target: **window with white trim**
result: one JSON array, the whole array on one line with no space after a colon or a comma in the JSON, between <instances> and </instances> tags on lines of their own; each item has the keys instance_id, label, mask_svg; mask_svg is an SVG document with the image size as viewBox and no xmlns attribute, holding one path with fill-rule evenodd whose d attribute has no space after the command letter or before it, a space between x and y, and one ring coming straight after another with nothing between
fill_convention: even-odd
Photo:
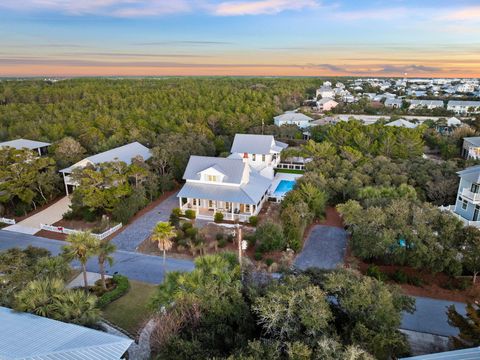
<instances>
[{"instance_id":1,"label":"window with white trim","mask_svg":"<svg viewBox=\"0 0 480 360\"><path fill-rule=\"evenodd\" d=\"M468 201L464 200L462 202L462 209L465 210L467 209L468 205Z\"/></svg>"}]
</instances>

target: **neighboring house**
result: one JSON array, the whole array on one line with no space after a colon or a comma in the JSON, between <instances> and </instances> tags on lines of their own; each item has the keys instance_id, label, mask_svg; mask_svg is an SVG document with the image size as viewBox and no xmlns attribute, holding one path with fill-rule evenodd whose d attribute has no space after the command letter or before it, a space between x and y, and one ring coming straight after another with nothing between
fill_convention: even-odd
<instances>
[{"instance_id":1,"label":"neighboring house","mask_svg":"<svg viewBox=\"0 0 480 360\"><path fill-rule=\"evenodd\" d=\"M335 94L335 90L333 89L329 86L322 86L322 87L316 90L316 98L318 99L319 97L324 98L334 98Z\"/></svg>"},{"instance_id":2,"label":"neighboring house","mask_svg":"<svg viewBox=\"0 0 480 360\"><path fill-rule=\"evenodd\" d=\"M403 100L401 99L386 98L385 103L384 102L385 107L392 108L401 108L403 104Z\"/></svg>"},{"instance_id":3,"label":"neighboring house","mask_svg":"<svg viewBox=\"0 0 480 360\"><path fill-rule=\"evenodd\" d=\"M450 101L449 101L447 106L447 110L453 111L458 114L463 114L476 113L480 112L480 101L458 101L452 100Z\"/></svg>"},{"instance_id":4,"label":"neighboring house","mask_svg":"<svg viewBox=\"0 0 480 360\"><path fill-rule=\"evenodd\" d=\"M441 124L436 123L436 129L441 133L446 133L446 134L450 133L456 128L460 126L462 126L462 121L454 117L450 117L452 118L447 119L446 124L445 123Z\"/></svg>"},{"instance_id":5,"label":"neighboring house","mask_svg":"<svg viewBox=\"0 0 480 360\"><path fill-rule=\"evenodd\" d=\"M459 218L464 221L467 225L480 226L480 165L477 165L458 172L456 173L460 176L460 181L457 193L456 203L453 208L453 212L458 215Z\"/></svg>"},{"instance_id":6,"label":"neighboring house","mask_svg":"<svg viewBox=\"0 0 480 360\"><path fill-rule=\"evenodd\" d=\"M107 162L120 161L124 162L128 165L130 165L133 158L141 157L145 161L151 157L150 149L137 142L134 142L129 144L112 149L86 158L76 163L71 166L60 171L63 175L64 182L67 196L77 185L70 176L74 169L79 168L83 168L90 165L96 165Z\"/></svg>"},{"instance_id":7,"label":"neighboring house","mask_svg":"<svg viewBox=\"0 0 480 360\"><path fill-rule=\"evenodd\" d=\"M301 128L307 128L313 119L302 113L297 112L293 111L289 111L281 115L274 117L274 124L279 127L283 125L296 125Z\"/></svg>"},{"instance_id":8,"label":"neighboring house","mask_svg":"<svg viewBox=\"0 0 480 360\"><path fill-rule=\"evenodd\" d=\"M25 148L37 152L39 156L46 155L48 151L48 147L52 144L49 143L24 139L15 139L17 140L12 140L0 143L0 148L5 147L10 147L18 149L23 149Z\"/></svg>"},{"instance_id":9,"label":"neighboring house","mask_svg":"<svg viewBox=\"0 0 480 360\"><path fill-rule=\"evenodd\" d=\"M223 158L199 156L191 156L187 165L183 178L186 182L178 194L180 208L184 211L190 209L195 211L197 218L210 220L214 219L215 213L222 213L225 220L235 220L246 222L250 217L258 214L267 196L268 191L271 185L271 180L261 175L249 166L249 161L247 157L241 159L233 158Z\"/></svg>"},{"instance_id":10,"label":"neighboring house","mask_svg":"<svg viewBox=\"0 0 480 360\"><path fill-rule=\"evenodd\" d=\"M469 360L480 359L480 347L475 347L471 348L438 353L417 356L405 358L401 358L400 360Z\"/></svg>"},{"instance_id":11,"label":"neighboring house","mask_svg":"<svg viewBox=\"0 0 480 360\"><path fill-rule=\"evenodd\" d=\"M408 128L412 129L417 127L418 125L403 119L399 119L386 124L384 125L387 126L391 126Z\"/></svg>"},{"instance_id":12,"label":"neighboring house","mask_svg":"<svg viewBox=\"0 0 480 360\"><path fill-rule=\"evenodd\" d=\"M320 111L329 111L333 109L338 106L338 103L332 99L330 98L323 98L317 101L317 109Z\"/></svg>"},{"instance_id":13,"label":"neighboring house","mask_svg":"<svg viewBox=\"0 0 480 360\"><path fill-rule=\"evenodd\" d=\"M427 108L428 109L443 108L444 106L444 102L440 100L408 100L406 101L410 103L409 109Z\"/></svg>"},{"instance_id":14,"label":"neighboring house","mask_svg":"<svg viewBox=\"0 0 480 360\"><path fill-rule=\"evenodd\" d=\"M122 358L132 343L132 339L112 335L100 331L31 314L18 312L8 308L0 307L0 360L25 360L86 359L118 360Z\"/></svg>"},{"instance_id":15,"label":"neighboring house","mask_svg":"<svg viewBox=\"0 0 480 360\"><path fill-rule=\"evenodd\" d=\"M280 162L280 153L289 146L283 142L276 141L272 135L237 134L236 133L231 149L231 154L228 158L239 159L244 159L248 160L248 164L258 171L269 170L265 176L273 178L273 170Z\"/></svg>"},{"instance_id":16,"label":"neighboring house","mask_svg":"<svg viewBox=\"0 0 480 360\"><path fill-rule=\"evenodd\" d=\"M466 159L479 159L480 157L480 137L465 137L464 140L462 150L462 156Z\"/></svg>"}]
</instances>

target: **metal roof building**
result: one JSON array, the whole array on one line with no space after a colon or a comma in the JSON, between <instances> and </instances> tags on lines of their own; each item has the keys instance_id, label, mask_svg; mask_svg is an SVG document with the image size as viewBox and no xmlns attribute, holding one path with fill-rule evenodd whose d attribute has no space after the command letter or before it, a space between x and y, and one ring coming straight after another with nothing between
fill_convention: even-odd
<instances>
[{"instance_id":1,"label":"metal roof building","mask_svg":"<svg viewBox=\"0 0 480 360\"><path fill-rule=\"evenodd\" d=\"M133 341L129 339L108 334L103 332L80 326L61 322L27 313L20 313L8 308L0 307L0 360L62 360L66 359L75 360L93 359L100 360L118 360L123 356Z\"/></svg>"},{"instance_id":2,"label":"metal roof building","mask_svg":"<svg viewBox=\"0 0 480 360\"><path fill-rule=\"evenodd\" d=\"M239 134L236 134L231 149L231 153L263 154L280 153L284 149L288 147L288 145L282 142L276 141L272 135Z\"/></svg>"},{"instance_id":3,"label":"metal roof building","mask_svg":"<svg viewBox=\"0 0 480 360\"><path fill-rule=\"evenodd\" d=\"M403 360L461 360L476 360L480 359L480 347L476 347L474 348L466 349L439 353L426 355L423 355L400 359Z\"/></svg>"},{"instance_id":4,"label":"metal roof building","mask_svg":"<svg viewBox=\"0 0 480 360\"><path fill-rule=\"evenodd\" d=\"M52 144L44 142L43 142L25 139L14 139L16 140L12 140L0 143L0 148L3 147L10 147L18 149L23 149L25 148L31 150L36 151L41 155L46 152L46 148Z\"/></svg>"}]
</instances>

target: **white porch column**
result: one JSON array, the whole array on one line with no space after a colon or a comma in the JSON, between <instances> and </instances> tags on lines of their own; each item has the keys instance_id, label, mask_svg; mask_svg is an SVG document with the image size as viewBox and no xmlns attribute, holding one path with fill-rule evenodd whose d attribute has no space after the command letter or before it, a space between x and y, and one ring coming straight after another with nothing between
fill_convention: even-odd
<instances>
[{"instance_id":1,"label":"white porch column","mask_svg":"<svg viewBox=\"0 0 480 360\"><path fill-rule=\"evenodd\" d=\"M181 210L183 206L182 201L182 197L179 197L179 207Z\"/></svg>"},{"instance_id":2,"label":"white porch column","mask_svg":"<svg viewBox=\"0 0 480 360\"><path fill-rule=\"evenodd\" d=\"M64 172L62 172L63 176L64 184L66 192L67 197L69 194L68 190L68 186L66 182L66 177Z\"/></svg>"}]
</instances>

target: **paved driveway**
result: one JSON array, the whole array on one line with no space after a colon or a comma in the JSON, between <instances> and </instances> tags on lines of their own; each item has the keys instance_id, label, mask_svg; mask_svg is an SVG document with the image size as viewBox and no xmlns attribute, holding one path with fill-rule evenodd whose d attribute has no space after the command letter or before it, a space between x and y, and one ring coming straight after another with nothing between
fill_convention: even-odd
<instances>
[{"instance_id":1,"label":"paved driveway","mask_svg":"<svg viewBox=\"0 0 480 360\"><path fill-rule=\"evenodd\" d=\"M56 202L43 210L21 221L14 225L9 226L4 228L4 230L18 232L32 235L40 231L40 224L46 224L50 225L62 219L63 218L63 214L69 211L71 202L70 197L66 196L65 197Z\"/></svg>"},{"instance_id":2,"label":"paved driveway","mask_svg":"<svg viewBox=\"0 0 480 360\"><path fill-rule=\"evenodd\" d=\"M453 304L459 313L465 315L466 313L465 304L458 302L440 300L422 297L415 297L416 301L416 310L414 314L404 313L401 326L401 329L410 330L419 332L445 336L453 336L458 334L458 329L450 326L448 323L448 318L446 314L447 307Z\"/></svg>"},{"instance_id":3,"label":"paved driveway","mask_svg":"<svg viewBox=\"0 0 480 360\"><path fill-rule=\"evenodd\" d=\"M114 258L114 263L112 267L106 265L108 274L120 273L132 279L144 282L155 284L161 283L163 276L163 272L162 257L124 251L116 251L113 256ZM62 246L66 245L67 242L48 239L21 233L0 230L0 251L15 247L24 248L30 245L37 247L45 248L55 255L60 254ZM192 271L194 267L193 261L167 258L167 271ZM87 270L91 272L98 272L99 268L96 258L92 258L87 264ZM74 267L79 264L73 263Z\"/></svg>"},{"instance_id":4,"label":"paved driveway","mask_svg":"<svg viewBox=\"0 0 480 360\"><path fill-rule=\"evenodd\" d=\"M156 223L163 221L168 221L171 213L173 209L179 206L179 203L175 193L171 195L150 211L138 218L124 229L121 233L114 237L111 241L116 245L119 250L135 251L142 242L149 237Z\"/></svg>"},{"instance_id":5,"label":"paved driveway","mask_svg":"<svg viewBox=\"0 0 480 360\"><path fill-rule=\"evenodd\" d=\"M295 260L294 265L297 269L304 270L314 267L324 269L334 269L339 265L343 264L347 243L347 233L341 228L323 225L315 225L312 229L306 241L302 251Z\"/></svg>"}]
</instances>

